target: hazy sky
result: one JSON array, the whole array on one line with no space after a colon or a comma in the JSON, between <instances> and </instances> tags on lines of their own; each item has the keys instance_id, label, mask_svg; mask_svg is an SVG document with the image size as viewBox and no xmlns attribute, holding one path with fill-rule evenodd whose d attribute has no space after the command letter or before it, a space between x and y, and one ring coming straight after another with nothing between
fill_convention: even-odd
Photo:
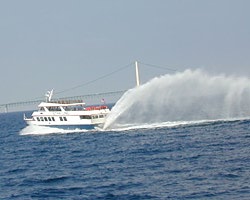
<instances>
[{"instance_id":1,"label":"hazy sky","mask_svg":"<svg viewBox=\"0 0 250 200\"><path fill-rule=\"evenodd\" d=\"M25 100L30 100L42 96L48 90L53 88L58 92L90 81L119 69L137 60L147 63L168 67L182 71L188 68L201 68L213 73L223 73L250 76L250 1L245 0L88 0L0 0L0 66L1 70L0 77L0 104ZM64 93L60 96L67 96L121 90L135 86L133 65L109 77L69 92ZM140 70L142 83L156 75L172 72L141 66Z\"/></svg>"}]
</instances>

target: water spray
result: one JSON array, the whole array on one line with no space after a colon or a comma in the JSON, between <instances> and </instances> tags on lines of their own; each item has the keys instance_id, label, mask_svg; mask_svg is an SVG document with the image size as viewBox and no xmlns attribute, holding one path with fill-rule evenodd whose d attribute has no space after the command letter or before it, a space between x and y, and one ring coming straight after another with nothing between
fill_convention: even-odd
<instances>
[{"instance_id":1,"label":"water spray","mask_svg":"<svg viewBox=\"0 0 250 200\"><path fill-rule=\"evenodd\" d=\"M183 72L179 72L172 75L167 74L163 76L157 77L142 85L134 88L126 92L116 104L108 117L104 126L105 129L119 126L127 124L144 124L168 122L185 121L228 119L250 117L250 80L243 77L239 77L220 75L211 75L201 70L186 70Z\"/></svg>"}]
</instances>

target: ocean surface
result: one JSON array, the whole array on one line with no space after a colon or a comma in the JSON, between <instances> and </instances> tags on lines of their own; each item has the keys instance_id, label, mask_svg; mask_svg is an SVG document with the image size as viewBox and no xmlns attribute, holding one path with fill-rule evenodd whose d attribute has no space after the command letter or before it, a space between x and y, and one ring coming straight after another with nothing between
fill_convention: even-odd
<instances>
[{"instance_id":1,"label":"ocean surface","mask_svg":"<svg viewBox=\"0 0 250 200\"><path fill-rule=\"evenodd\" d=\"M0 199L134 199L233 199L250 200L250 120L246 119L194 122L137 126L121 129L85 131L74 130L68 131L58 129L27 127L23 120L23 112L0 114L0 147L1 151L0 158Z\"/></svg>"}]
</instances>

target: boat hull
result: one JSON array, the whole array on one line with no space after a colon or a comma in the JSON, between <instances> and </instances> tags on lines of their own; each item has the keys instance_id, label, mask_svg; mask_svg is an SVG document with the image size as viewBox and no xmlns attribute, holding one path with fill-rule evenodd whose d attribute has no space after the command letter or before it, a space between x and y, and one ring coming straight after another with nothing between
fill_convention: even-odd
<instances>
[{"instance_id":1,"label":"boat hull","mask_svg":"<svg viewBox=\"0 0 250 200\"><path fill-rule=\"evenodd\" d=\"M99 126L93 125L43 125L43 127L58 128L58 129L69 130L93 130L97 127L101 128Z\"/></svg>"},{"instance_id":2,"label":"boat hull","mask_svg":"<svg viewBox=\"0 0 250 200\"><path fill-rule=\"evenodd\" d=\"M45 123L41 124L35 122L37 121L34 121L30 120L26 121L28 125L35 126L47 127L56 128L67 130L73 130L78 129L89 130L94 129L98 127L98 128L102 128L103 124L43 124Z\"/></svg>"}]
</instances>

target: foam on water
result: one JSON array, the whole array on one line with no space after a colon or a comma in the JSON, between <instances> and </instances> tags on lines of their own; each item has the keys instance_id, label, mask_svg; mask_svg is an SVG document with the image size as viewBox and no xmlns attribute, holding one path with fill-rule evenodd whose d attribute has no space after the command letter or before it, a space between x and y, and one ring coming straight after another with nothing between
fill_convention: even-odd
<instances>
[{"instance_id":1,"label":"foam on water","mask_svg":"<svg viewBox=\"0 0 250 200\"><path fill-rule=\"evenodd\" d=\"M184 122L190 122L208 120L219 120L223 119L227 120L241 118L248 118L250 115L250 83L249 79L242 77L219 75L213 76L201 70L188 70L171 75L168 74L160 77L155 78L140 87L129 90L125 93L112 109L111 113L108 117L104 126L104 129L108 129L121 128L129 124L139 124L148 126L154 124L174 124Z\"/></svg>"},{"instance_id":2,"label":"foam on water","mask_svg":"<svg viewBox=\"0 0 250 200\"><path fill-rule=\"evenodd\" d=\"M30 125L20 131L20 135L39 135L56 134L63 134L79 132L85 132L88 130L82 130L78 129L72 130L67 130L58 128L42 126Z\"/></svg>"},{"instance_id":3,"label":"foam on water","mask_svg":"<svg viewBox=\"0 0 250 200\"><path fill-rule=\"evenodd\" d=\"M153 123L135 124L114 124L116 125L108 128L109 131L120 132L133 130L138 129L146 129L165 128L163 127L170 128L184 126L203 125L210 124L227 122L244 121L249 121L250 119L250 117L246 117L248 118L238 118L224 119L208 120L204 120L186 121L163 122L157 123ZM101 129L98 131L105 131L108 129Z\"/></svg>"}]
</instances>

